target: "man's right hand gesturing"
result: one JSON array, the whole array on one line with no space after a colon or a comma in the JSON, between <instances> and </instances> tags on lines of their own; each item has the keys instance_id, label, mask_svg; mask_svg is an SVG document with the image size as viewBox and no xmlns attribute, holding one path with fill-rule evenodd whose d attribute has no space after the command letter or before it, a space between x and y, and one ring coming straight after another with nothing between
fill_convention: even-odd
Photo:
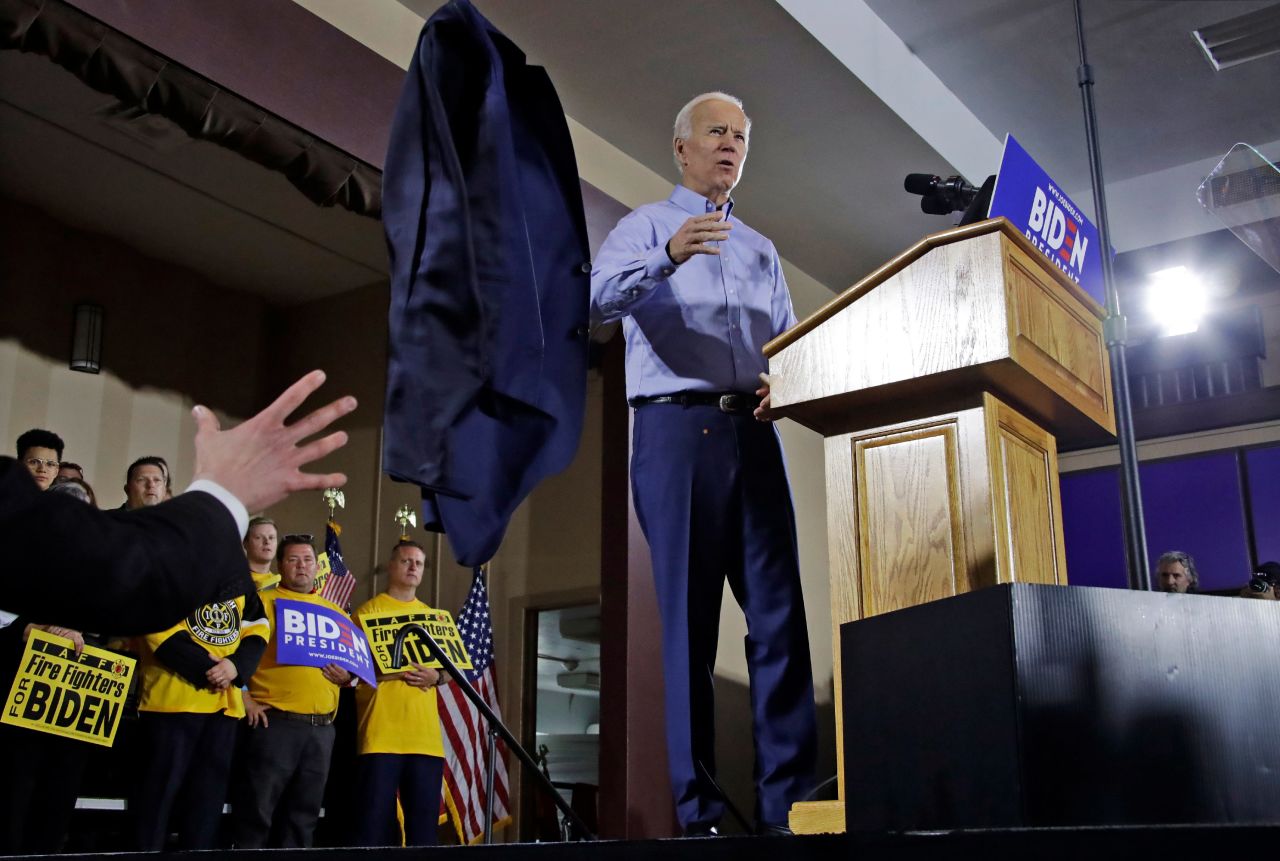
<instances>
[{"instance_id":1,"label":"man's right hand gesturing","mask_svg":"<svg viewBox=\"0 0 1280 861\"><path fill-rule=\"evenodd\" d=\"M666 250L669 257L677 265L682 264L695 254L708 254L719 255L720 251L716 244L727 239L733 224L724 220L724 211L717 211L699 216L694 216L685 221L667 243Z\"/></svg>"}]
</instances>

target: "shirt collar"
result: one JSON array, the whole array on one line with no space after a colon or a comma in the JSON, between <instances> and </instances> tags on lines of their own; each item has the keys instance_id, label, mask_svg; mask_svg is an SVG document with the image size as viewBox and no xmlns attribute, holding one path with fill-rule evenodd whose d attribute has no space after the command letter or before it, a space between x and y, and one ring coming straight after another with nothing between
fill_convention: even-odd
<instances>
[{"instance_id":1,"label":"shirt collar","mask_svg":"<svg viewBox=\"0 0 1280 861\"><path fill-rule=\"evenodd\" d=\"M683 185L676 185L669 199L670 202L692 215L700 215L716 211L715 205L703 196ZM726 221L730 217L734 203L731 197L725 205Z\"/></svg>"}]
</instances>

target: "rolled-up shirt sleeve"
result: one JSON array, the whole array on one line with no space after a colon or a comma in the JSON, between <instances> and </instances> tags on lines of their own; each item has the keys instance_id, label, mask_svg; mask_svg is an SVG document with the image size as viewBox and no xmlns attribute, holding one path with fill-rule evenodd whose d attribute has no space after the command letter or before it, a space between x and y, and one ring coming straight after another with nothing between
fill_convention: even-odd
<instances>
[{"instance_id":1,"label":"rolled-up shirt sleeve","mask_svg":"<svg viewBox=\"0 0 1280 861\"><path fill-rule=\"evenodd\" d=\"M658 237L654 223L642 215L633 213L622 219L606 239L595 259L591 279L591 323L595 325L617 321L666 285L677 267L666 252L667 237Z\"/></svg>"}]
</instances>

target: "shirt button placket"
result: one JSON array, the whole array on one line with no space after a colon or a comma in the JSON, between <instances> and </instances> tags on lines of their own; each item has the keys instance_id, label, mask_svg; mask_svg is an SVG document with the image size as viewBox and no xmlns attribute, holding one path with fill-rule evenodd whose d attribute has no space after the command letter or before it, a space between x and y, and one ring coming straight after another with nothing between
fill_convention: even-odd
<instances>
[{"instance_id":1,"label":"shirt button placket","mask_svg":"<svg viewBox=\"0 0 1280 861\"><path fill-rule=\"evenodd\" d=\"M723 246L728 243L723 243L721 252L717 259L719 263L721 279L726 301L726 312L728 327L727 333L729 352L731 377L736 380L738 376L738 350L740 338L737 322L740 318L738 297L730 277L728 261L729 249Z\"/></svg>"}]
</instances>

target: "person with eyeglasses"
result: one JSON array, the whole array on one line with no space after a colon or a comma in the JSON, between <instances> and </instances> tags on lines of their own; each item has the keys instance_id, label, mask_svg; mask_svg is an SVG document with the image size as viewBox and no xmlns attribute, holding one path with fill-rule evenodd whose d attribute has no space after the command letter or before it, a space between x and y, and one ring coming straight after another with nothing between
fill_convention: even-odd
<instances>
[{"instance_id":1,"label":"person with eyeglasses","mask_svg":"<svg viewBox=\"0 0 1280 861\"><path fill-rule=\"evenodd\" d=\"M42 429L31 429L20 435L17 440L16 446L18 458L28 469L41 490L46 490L51 486L58 475L65 442L55 433Z\"/></svg>"},{"instance_id":2,"label":"person with eyeglasses","mask_svg":"<svg viewBox=\"0 0 1280 861\"><path fill-rule=\"evenodd\" d=\"M90 630L110 630L122 635L163 630L207 603L253 590L242 546L251 510L264 510L296 492L345 485L345 473L310 473L303 468L347 444L345 431L326 432L332 423L356 409L357 399L345 395L292 421L291 416L326 381L323 371L314 371L298 380L263 411L225 431L209 407L195 406L194 478L186 491L160 504L128 512L95 510L65 494L42 493L26 466L13 457L0 457L0 546L7 554L0 570L0 607L12 614L42 615L53 607L64 624Z\"/></svg>"}]
</instances>

